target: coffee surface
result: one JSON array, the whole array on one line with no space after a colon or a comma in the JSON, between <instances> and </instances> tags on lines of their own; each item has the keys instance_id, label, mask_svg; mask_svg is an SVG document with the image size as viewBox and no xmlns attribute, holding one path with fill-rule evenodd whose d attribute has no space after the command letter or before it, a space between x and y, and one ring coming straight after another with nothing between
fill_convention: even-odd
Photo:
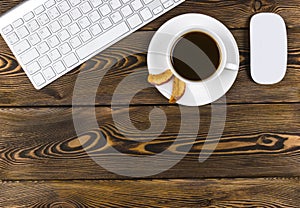
<instances>
[{"instance_id":1,"label":"coffee surface","mask_svg":"<svg viewBox=\"0 0 300 208\"><path fill-rule=\"evenodd\" d=\"M189 80L194 81L198 81L206 79L215 73L219 66L220 62L220 54L218 46L216 42L212 37L205 33L197 31L193 31L183 35L184 36L180 37L174 45L171 52L171 62L176 72L183 77Z\"/></svg>"}]
</instances>

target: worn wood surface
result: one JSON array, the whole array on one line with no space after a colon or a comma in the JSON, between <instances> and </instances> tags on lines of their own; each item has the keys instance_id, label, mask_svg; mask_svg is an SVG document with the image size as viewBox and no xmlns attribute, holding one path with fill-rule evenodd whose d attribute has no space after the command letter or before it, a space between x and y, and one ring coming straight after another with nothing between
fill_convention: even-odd
<instances>
[{"instance_id":1,"label":"worn wood surface","mask_svg":"<svg viewBox=\"0 0 300 208\"><path fill-rule=\"evenodd\" d=\"M300 186L299 182L300 170L300 15L299 0L189 0L146 26L139 31L106 50L40 91L34 89L23 71L1 37L0 38L0 207L171 207L299 207ZM176 140L181 123L179 106L169 105L167 100L149 85L133 97L128 108L128 97L133 89L130 84L125 86L123 92L115 93L116 88L124 78L134 76L136 85L144 85L147 75L146 51L154 33L164 22L177 15L191 12L206 14L219 19L230 29L237 41L239 47L241 64L237 80L230 91L226 94L227 114L224 132L213 154L202 164L198 160L209 130L211 118L211 105L199 107L201 121L195 142L191 133L196 109L187 107L188 118L185 132ZM255 85L250 76L249 37L249 21L251 16L260 12L274 12L284 17L288 30L288 69L284 80L278 84L270 86ZM110 69L99 86L95 99L98 127L87 131L77 137L72 118L72 101L76 79L83 74L87 77L96 71ZM174 162L174 156L185 155L184 159L168 170L159 174L137 180L110 172L101 166L106 164L129 173L152 170L161 170L160 166L141 166L131 163L125 158L118 161L112 160L118 157L109 150L109 144L122 153L139 158L152 156L166 150L166 162ZM154 116L154 120L148 121L152 109L161 110L165 113L167 120L166 126L161 134L158 130L152 130L142 134L138 131L161 127L162 116ZM0 15L22 1L23 0L0 0ZM81 106L76 108L87 124L91 123L91 106ZM115 121L111 116L120 117L129 111L130 121ZM90 92L89 86L81 86L79 96L83 98ZM118 96L118 108L111 110L111 102L113 94ZM98 82L99 77L88 78L90 83ZM190 144L194 144L186 155L184 150ZM149 141L155 134L160 134L157 139ZM213 137L209 137L213 145L217 140ZM82 101L78 105L91 105Z\"/></svg>"},{"instance_id":2,"label":"worn wood surface","mask_svg":"<svg viewBox=\"0 0 300 208\"><path fill-rule=\"evenodd\" d=\"M65 207L71 208L80 207L174 207L205 207L209 208L222 207L275 207L282 208L286 207L295 208L299 207L300 199L299 201L300 185L299 178L259 178L257 179L228 179L216 180L212 179L206 180L153 180L121 181L117 180L111 181L74 181L58 182L54 181L26 182L7 182L0 184L2 188L0 198L0 204L9 207L12 203L18 207L54 207L52 208Z\"/></svg>"},{"instance_id":3,"label":"worn wood surface","mask_svg":"<svg viewBox=\"0 0 300 208\"><path fill-rule=\"evenodd\" d=\"M18 180L30 179L41 180L46 178L57 179L97 179L120 178L120 176L109 172L94 162L85 151L87 149L91 156L103 165L109 161L112 166L119 167L118 163L122 163L118 170L125 170L132 172L143 169L148 169L158 168L150 166L146 167L136 165L132 170L132 162L128 160L116 161L110 160L115 157L105 146L109 144L121 152L133 156L149 156L163 151L168 148L166 163L172 162L174 154L184 154L183 148L193 141L192 132L194 109L187 109L186 114L188 118L186 131L177 138L180 127L180 109L175 106L162 106L158 108L164 111L168 119L167 125L162 133L153 130L142 134L135 133L137 129L144 130L150 127L149 112L153 110L152 106L130 107L131 121L119 121L117 129L111 115L111 109L107 107L99 107L95 109L100 129L93 129L84 133L78 138L75 132L72 119L71 108L37 108L0 109L0 129L4 137L0 138L0 178L7 180L11 179ZM276 104L272 105L227 105L227 115L226 124L223 135L217 148L208 160L203 163L198 163L198 158L210 126L211 114L210 106L200 108L201 122L197 140L185 159L169 170L150 178L183 178L204 177L208 178L219 177L296 176L300 175L300 117L299 113L300 105ZM86 123L90 124L87 118L92 117L85 108L79 108L78 113ZM114 116L123 117L129 108L121 108L113 111ZM151 129L158 129L163 117L156 117L151 124ZM155 140L145 141L155 134L161 135ZM180 142L174 147L170 147L176 138ZM89 144L84 150L81 144ZM133 123L134 127L130 129L129 122ZM136 138L138 142L131 141ZM105 136L101 137L100 132Z\"/></svg>"}]
</instances>

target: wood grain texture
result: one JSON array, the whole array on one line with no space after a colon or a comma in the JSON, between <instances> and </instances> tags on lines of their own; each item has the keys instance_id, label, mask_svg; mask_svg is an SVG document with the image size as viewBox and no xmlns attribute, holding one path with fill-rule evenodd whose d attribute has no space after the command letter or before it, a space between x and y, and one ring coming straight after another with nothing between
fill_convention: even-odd
<instances>
[{"instance_id":1,"label":"wood grain texture","mask_svg":"<svg viewBox=\"0 0 300 208\"><path fill-rule=\"evenodd\" d=\"M227 207L235 208L242 207L260 207L271 208L275 207L282 208L286 207L293 208L299 207L299 203L300 183L299 178L269 178L263 179L259 178L257 179L226 179L216 180L212 179L206 180L153 180L121 181L117 180L111 181L75 181L57 182L53 181L27 182L5 182L1 184L0 206L4 208L12 207L49 207L54 208L65 207L67 208L84 207L156 207L154 208L165 207L179 208L186 207L208 207L206 208Z\"/></svg>"},{"instance_id":2,"label":"wood grain texture","mask_svg":"<svg viewBox=\"0 0 300 208\"><path fill-rule=\"evenodd\" d=\"M140 130L145 130L151 126L159 128L161 117L156 117L150 125L148 116L153 106L130 107L131 121L135 127L130 128L129 121L118 122L119 129L112 119L112 113L110 107L96 107L97 118L100 129L92 129L77 137L73 127L71 108L18 108L12 109L8 108L0 109L0 179L5 180L81 179L116 179L124 177L109 172L94 162L85 150L101 164L108 164L120 170L126 169L130 174L142 169L146 171L155 168L161 171L160 167L142 167L129 161L125 158L117 161L112 161L117 156L107 147L112 146L120 152L132 156L140 157L154 155L167 149L165 162L169 163L174 160L174 156L185 154L183 150L185 146L193 142L193 137L188 132L180 135L175 146L171 146L177 137L181 123L179 107L173 106L165 106L155 107L164 111L168 119L167 124L162 133L154 131L142 134L136 132L136 128ZM300 172L300 113L300 104L248 105L228 105L226 125L223 135L216 149L209 159L203 163L199 163L198 158L210 126L211 116L210 106L200 107L201 123L196 142L185 158L171 169L158 175L152 176L154 178L161 178L228 177L299 176ZM186 114L188 118L186 128L190 132L195 121L191 119L195 113L194 109L188 108ZM88 113L87 108L79 108L78 111L86 124L90 124L92 116ZM128 108L121 108L113 111L114 116L120 117L127 113ZM156 139L152 141L147 141L151 136L156 134L161 135ZM82 144L87 147L84 150ZM104 137L99 136L102 132ZM217 140L213 139L212 143Z\"/></svg>"},{"instance_id":3,"label":"wood grain texture","mask_svg":"<svg viewBox=\"0 0 300 208\"><path fill-rule=\"evenodd\" d=\"M228 27L233 28L248 28L249 24L249 20L251 16L257 13L262 12L271 12L280 14L285 20L289 28L299 27L300 10L298 0L225 0L227 1L219 0L187 0L185 2L161 17L142 28L142 30L155 30L168 20L178 15L188 13L200 13L204 14L209 15L218 19L225 23ZM14 6L23 1L24 0L1 0L0 15L7 11Z\"/></svg>"},{"instance_id":4,"label":"wood grain texture","mask_svg":"<svg viewBox=\"0 0 300 208\"><path fill-rule=\"evenodd\" d=\"M35 90L29 81L2 39L0 39L0 47L2 52L0 52L0 106L28 106L71 105L75 82L80 72L80 76L86 76L89 83L95 83L99 81L99 76L92 76L95 71L110 69L101 82L96 96L95 105L110 105L112 97L119 83L127 77L134 75L136 85L142 85L146 83L148 72L146 62L146 53L149 43L154 32L138 32L115 45L109 49L88 61L79 68L69 73L40 91ZM278 84L270 86L257 85L252 80L250 75L249 60L249 39L248 30L236 30L232 31L239 45L241 62L239 75L232 89L226 95L227 103L253 103L276 102L300 102L300 29L292 29L287 32L289 32L289 47L288 70L286 76L283 81ZM163 97L156 89L149 84L147 89L142 90L131 100L131 104L168 104L168 100ZM133 88L128 82L123 93L117 93L120 104L121 103L127 104L126 101ZM90 85L82 85L79 95L83 97L91 91Z\"/></svg>"}]
</instances>

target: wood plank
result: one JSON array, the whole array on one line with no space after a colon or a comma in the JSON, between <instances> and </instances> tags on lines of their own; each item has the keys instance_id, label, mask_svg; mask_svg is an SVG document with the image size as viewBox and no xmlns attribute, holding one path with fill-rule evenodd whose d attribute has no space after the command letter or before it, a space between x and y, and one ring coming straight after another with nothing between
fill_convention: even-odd
<instances>
[{"instance_id":1,"label":"wood plank","mask_svg":"<svg viewBox=\"0 0 300 208\"><path fill-rule=\"evenodd\" d=\"M11 182L5 182L0 184L1 188L0 203L0 207L96 207L180 207L273 207L283 207L298 208L300 202L299 198L300 188L299 178L269 178L263 179L259 178L257 179L225 179L217 180L213 179L203 180L147 180L129 181L125 180L121 181L117 180L107 181L65 181Z\"/></svg>"},{"instance_id":2,"label":"wood plank","mask_svg":"<svg viewBox=\"0 0 300 208\"><path fill-rule=\"evenodd\" d=\"M116 88L123 79L135 73L135 81L137 85L144 85L147 76L146 53L148 45L154 32L138 32L124 40L102 53L82 65L80 69L74 70L40 91L35 90L9 50L3 40L0 40L0 47L2 52L0 52L0 106L31 106L64 105L71 105L75 82L80 71L82 71L81 76L92 76L88 80L89 83L94 83L99 81L99 76L93 76L94 71L110 69L103 79L99 87L95 102L96 105L110 105L112 97ZM249 65L249 55L248 30L242 30L232 31L237 40L240 50L240 56L241 63L239 75L233 87L226 96L228 103L252 103L275 102L300 102L300 94L299 90L300 86L300 29L293 29L289 31L289 47L288 70L286 76L282 82L278 84L270 86L257 85L251 80ZM131 102L131 104L168 104L168 101L153 87L148 84L148 88L137 94ZM131 85L125 87L126 91L118 94L120 103L127 104L127 99L133 89ZM81 87L79 95L83 97L91 91L89 85L85 85Z\"/></svg>"},{"instance_id":3,"label":"wood plank","mask_svg":"<svg viewBox=\"0 0 300 208\"><path fill-rule=\"evenodd\" d=\"M280 14L285 20L288 27L290 28L299 27L300 9L298 0L229 0L187 0L185 2L161 17L147 25L141 30L151 30L159 28L163 23L175 16L187 13L200 13L204 14L209 15L218 19L225 23L228 27L233 28L248 28L249 24L249 20L251 16L257 13L262 12L272 12ZM14 6L23 1L24 0L2 0L1 2L0 15L7 11Z\"/></svg>"},{"instance_id":4,"label":"wood plank","mask_svg":"<svg viewBox=\"0 0 300 208\"><path fill-rule=\"evenodd\" d=\"M0 108L0 180L86 179L116 179L125 177L109 172L100 166L108 164L117 171L124 170L133 175L137 171L165 170L160 167L138 165L124 158L116 161L117 155L112 153L106 144L108 144L124 154L139 157L150 156L167 150L165 159L160 159L170 165L175 160L175 156L185 155L184 148L193 142L192 130L195 125L200 127L197 136L197 140L192 148L182 161L170 169L149 178L176 178L249 177L280 176L287 177L300 175L300 104L245 105L228 105L226 124L222 137L214 153L204 163L199 163L198 159L210 127L211 117L211 107L207 106L199 108L201 119L200 124L195 123L195 108L187 108L185 114L188 119L184 122L190 125L185 126L186 131L176 140L181 125L180 110L177 106L160 106L155 108L164 111L168 119L166 126L162 133L152 128L160 128L163 116L157 116L153 118L151 130L145 133L138 133L136 129L145 130L150 127L149 112L155 107L130 107L131 121L135 127L130 127L130 122L125 120L116 122L112 117L111 107L96 107L97 118L100 129L92 129L77 137L73 125L71 108ZM77 109L86 124L90 124L93 117L86 107ZM114 116L120 118L128 113L128 109L124 107L113 111ZM152 141L148 141L152 136L158 134L158 138ZM84 149L82 143L89 149L89 156ZM97 165L90 155L101 164ZM221 114L217 108L217 117ZM171 145L176 141L175 145Z\"/></svg>"}]
</instances>

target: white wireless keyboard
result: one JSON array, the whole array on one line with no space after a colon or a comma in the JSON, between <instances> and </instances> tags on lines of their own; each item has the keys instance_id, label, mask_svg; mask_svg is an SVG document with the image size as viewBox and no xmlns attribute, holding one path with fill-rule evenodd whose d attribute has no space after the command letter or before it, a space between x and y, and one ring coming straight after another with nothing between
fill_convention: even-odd
<instances>
[{"instance_id":1,"label":"white wireless keyboard","mask_svg":"<svg viewBox=\"0 0 300 208\"><path fill-rule=\"evenodd\" d=\"M148 23L176 6L185 0L28 0L13 9L2 16L0 20L0 28L1 34L36 89L40 89L44 87L81 64L100 52Z\"/></svg>"}]
</instances>

